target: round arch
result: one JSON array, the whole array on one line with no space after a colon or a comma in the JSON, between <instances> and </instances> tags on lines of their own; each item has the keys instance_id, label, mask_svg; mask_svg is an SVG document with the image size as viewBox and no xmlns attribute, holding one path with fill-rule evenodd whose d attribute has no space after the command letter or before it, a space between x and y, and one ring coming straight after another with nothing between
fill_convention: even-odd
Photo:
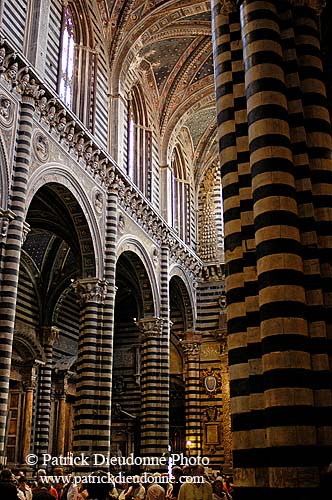
<instances>
[{"instance_id":1,"label":"round arch","mask_svg":"<svg viewBox=\"0 0 332 500\"><path fill-rule=\"evenodd\" d=\"M34 196L39 189L48 184L56 184L65 188L72 194L84 215L90 232L94 254L96 270L96 277L102 279L103 277L103 246L100 228L92 204L85 191L79 178L72 172L68 171L65 166L57 164L47 164L40 167L34 171L29 180L27 193L26 212L27 213L31 202Z\"/></svg>"},{"instance_id":2,"label":"round arch","mask_svg":"<svg viewBox=\"0 0 332 500\"><path fill-rule=\"evenodd\" d=\"M195 293L185 272L179 265L175 264L170 270L170 290L171 288L171 284L175 283L183 299L184 305L184 309L186 324L186 328L190 329L195 327L196 309L196 303L194 295Z\"/></svg>"},{"instance_id":3,"label":"round arch","mask_svg":"<svg viewBox=\"0 0 332 500\"><path fill-rule=\"evenodd\" d=\"M132 236L125 235L118 241L117 252L117 261L122 254L127 251L132 252L137 255L140 259L145 269L148 278L150 283L153 301L154 313L157 318L160 313L160 309L159 290L155 274L155 267L152 262L151 258L143 244L138 240Z\"/></svg>"}]
</instances>

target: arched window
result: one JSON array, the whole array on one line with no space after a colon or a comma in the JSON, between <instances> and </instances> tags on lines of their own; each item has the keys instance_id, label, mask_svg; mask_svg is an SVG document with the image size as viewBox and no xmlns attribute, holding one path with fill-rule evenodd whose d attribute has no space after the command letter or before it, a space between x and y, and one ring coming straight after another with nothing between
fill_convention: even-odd
<instances>
[{"instance_id":1,"label":"arched window","mask_svg":"<svg viewBox=\"0 0 332 500\"><path fill-rule=\"evenodd\" d=\"M73 18L70 7L66 5L64 12L62 36L62 42L60 66L59 85L59 96L68 107L72 109L73 99L73 88L74 66L75 51L74 32L74 25Z\"/></svg>"},{"instance_id":2,"label":"arched window","mask_svg":"<svg viewBox=\"0 0 332 500\"><path fill-rule=\"evenodd\" d=\"M83 5L80 1L70 2L64 6L63 14L58 82L58 93L63 102L77 115L87 128L94 132L96 87L97 61L97 53L94 47L94 43L93 32L89 18L84 9Z\"/></svg>"},{"instance_id":3,"label":"arched window","mask_svg":"<svg viewBox=\"0 0 332 500\"><path fill-rule=\"evenodd\" d=\"M174 228L178 233L178 234L183 241L187 242L188 238L189 220L190 213L189 206L189 183L187 179L185 160L180 147L176 146L173 153L172 168L172 224Z\"/></svg>"},{"instance_id":4,"label":"arched window","mask_svg":"<svg viewBox=\"0 0 332 500\"><path fill-rule=\"evenodd\" d=\"M148 119L143 94L138 86L134 86L132 90L129 102L128 123L128 138L127 145L128 149L127 168L127 172L129 176L146 197L150 199L151 193L151 131L148 125Z\"/></svg>"}]
</instances>

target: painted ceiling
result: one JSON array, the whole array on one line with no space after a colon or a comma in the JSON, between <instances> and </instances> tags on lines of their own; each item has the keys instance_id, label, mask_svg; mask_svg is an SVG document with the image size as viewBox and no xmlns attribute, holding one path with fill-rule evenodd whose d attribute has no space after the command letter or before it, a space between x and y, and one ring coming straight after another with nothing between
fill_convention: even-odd
<instances>
[{"instance_id":1,"label":"painted ceiling","mask_svg":"<svg viewBox=\"0 0 332 500\"><path fill-rule=\"evenodd\" d=\"M107 0L108 24L106 30L110 43L111 70L120 66L124 76L132 63L138 65L150 74L148 84L154 96L155 115L159 121L159 129L161 140L177 142L175 136L180 133L179 123L188 127L194 147L204 151L204 139L211 141L211 123L216 120L213 73L210 2L190 0L152 0L148 1L136 0L131 1L117 0L113 2ZM200 158L194 167L199 171L206 167L204 155L196 153L195 158Z\"/></svg>"}]
</instances>

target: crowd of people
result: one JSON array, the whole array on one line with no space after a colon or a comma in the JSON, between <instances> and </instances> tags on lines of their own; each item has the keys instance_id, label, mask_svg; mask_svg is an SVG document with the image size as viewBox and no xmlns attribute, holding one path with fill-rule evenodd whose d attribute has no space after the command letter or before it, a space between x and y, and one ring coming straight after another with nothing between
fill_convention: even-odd
<instances>
[{"instance_id":1,"label":"crowd of people","mask_svg":"<svg viewBox=\"0 0 332 500\"><path fill-rule=\"evenodd\" d=\"M96 481L92 480L86 483L78 484L74 475L67 476L67 481L59 479L63 474L62 470L55 472L58 478L53 484L49 477L44 469L38 469L36 477L27 479L22 471L15 476L10 469L3 469L0 473L0 498L8 500L145 500L232 500L233 485L231 476L209 476L200 464L191 468L187 466L182 468L175 466L172 470L172 478L170 482L168 473L149 473L144 475L147 479L144 483L137 475L134 481L129 482L115 483L99 480L102 475L108 476L104 471L93 472L90 477L97 476Z\"/></svg>"}]
</instances>

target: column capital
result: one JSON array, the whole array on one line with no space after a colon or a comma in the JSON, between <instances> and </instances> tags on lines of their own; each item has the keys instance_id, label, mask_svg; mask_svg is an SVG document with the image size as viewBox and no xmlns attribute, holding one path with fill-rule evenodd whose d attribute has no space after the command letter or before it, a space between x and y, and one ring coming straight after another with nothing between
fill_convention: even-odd
<instances>
[{"instance_id":1,"label":"column capital","mask_svg":"<svg viewBox=\"0 0 332 500\"><path fill-rule=\"evenodd\" d=\"M105 182L109 194L113 194L118 196L122 196L125 190L125 185L123 179L115 172L115 168L111 165L107 170L107 176Z\"/></svg>"},{"instance_id":2,"label":"column capital","mask_svg":"<svg viewBox=\"0 0 332 500\"><path fill-rule=\"evenodd\" d=\"M291 0L291 4L295 7L307 7L315 11L318 16L321 14L323 9L326 5L326 0Z\"/></svg>"},{"instance_id":3,"label":"column capital","mask_svg":"<svg viewBox=\"0 0 332 500\"><path fill-rule=\"evenodd\" d=\"M45 94L45 90L41 89L39 85L34 78L30 80L30 76L27 72L26 74L24 74L16 88L16 89L22 96L22 102L29 102L35 105L35 101L37 100Z\"/></svg>"},{"instance_id":4,"label":"column capital","mask_svg":"<svg viewBox=\"0 0 332 500\"><path fill-rule=\"evenodd\" d=\"M47 326L41 327L41 331L42 343L45 346L53 347L55 343L59 336L60 329L58 327L50 325L51 326Z\"/></svg>"},{"instance_id":5,"label":"column capital","mask_svg":"<svg viewBox=\"0 0 332 500\"><path fill-rule=\"evenodd\" d=\"M137 325L141 334L142 339L153 337L160 337L161 333L162 333L162 329L164 322L164 320L160 318L156 317L146 317L148 318L143 318L138 321Z\"/></svg>"},{"instance_id":6,"label":"column capital","mask_svg":"<svg viewBox=\"0 0 332 500\"><path fill-rule=\"evenodd\" d=\"M183 340L181 343L182 348L184 353L185 361L188 362L192 361L196 361L199 359L200 353L200 343L199 341L187 340Z\"/></svg>"},{"instance_id":7,"label":"column capital","mask_svg":"<svg viewBox=\"0 0 332 500\"><path fill-rule=\"evenodd\" d=\"M106 297L107 293L107 281L88 277L90 278L82 278L75 281L72 286L78 295L80 304L82 305L89 302L103 303Z\"/></svg>"},{"instance_id":8,"label":"column capital","mask_svg":"<svg viewBox=\"0 0 332 500\"><path fill-rule=\"evenodd\" d=\"M221 6L221 14L227 15L236 11L236 1L234 0L220 0Z\"/></svg>"},{"instance_id":9,"label":"column capital","mask_svg":"<svg viewBox=\"0 0 332 500\"><path fill-rule=\"evenodd\" d=\"M31 371L27 377L23 379L23 387L25 392L32 391L34 391L36 388L36 384L37 378L34 367L33 368L32 366Z\"/></svg>"},{"instance_id":10,"label":"column capital","mask_svg":"<svg viewBox=\"0 0 332 500\"><path fill-rule=\"evenodd\" d=\"M22 242L22 244L24 243L26 239L28 234L31 230L30 224L29 224L25 221L23 224Z\"/></svg>"},{"instance_id":11,"label":"column capital","mask_svg":"<svg viewBox=\"0 0 332 500\"><path fill-rule=\"evenodd\" d=\"M7 236L8 228L11 221L15 218L15 213L10 210L4 210L0 208L0 235L1 239L5 239Z\"/></svg>"}]
</instances>

